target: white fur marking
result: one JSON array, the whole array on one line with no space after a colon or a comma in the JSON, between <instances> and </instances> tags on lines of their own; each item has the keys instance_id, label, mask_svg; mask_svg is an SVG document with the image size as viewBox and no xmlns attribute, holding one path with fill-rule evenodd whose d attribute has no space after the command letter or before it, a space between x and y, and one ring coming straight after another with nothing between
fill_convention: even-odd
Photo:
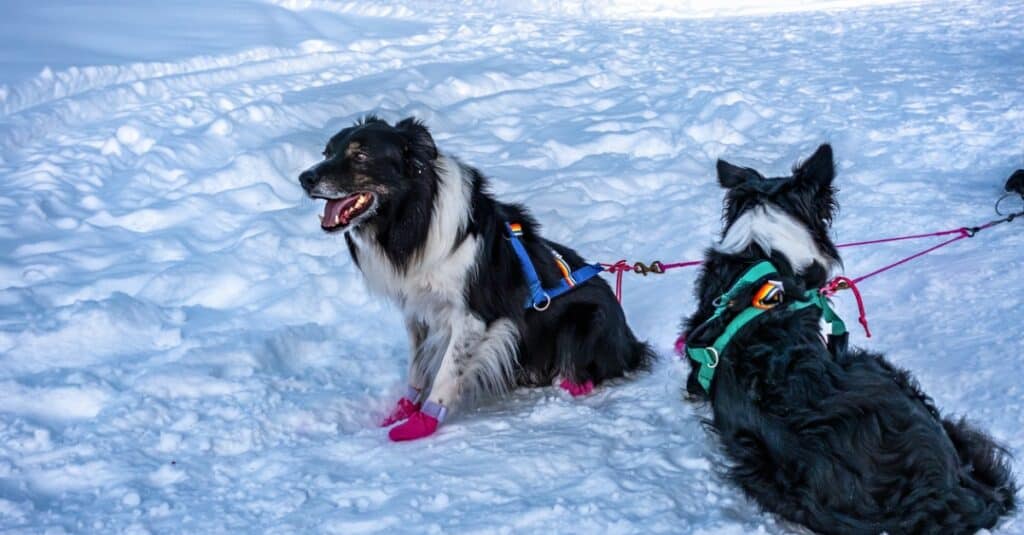
<instances>
[{"instance_id":1,"label":"white fur marking","mask_svg":"<svg viewBox=\"0 0 1024 535\"><path fill-rule=\"evenodd\" d=\"M485 391L491 393L505 393L513 383L516 363L515 358L519 337L519 333L513 322L507 319L494 321L487 330L482 340L473 350L473 358L469 361L464 373L466 380L474 382L467 387L479 386Z\"/></svg>"},{"instance_id":2,"label":"white fur marking","mask_svg":"<svg viewBox=\"0 0 1024 535\"><path fill-rule=\"evenodd\" d=\"M808 230L794 218L776 206L768 203L758 205L742 214L729 228L726 234L718 245L716 250L728 254L736 254L743 251L752 243L756 243L767 252L778 251L787 258L798 274L816 261L830 271L834 262L820 252Z\"/></svg>"},{"instance_id":3,"label":"white fur marking","mask_svg":"<svg viewBox=\"0 0 1024 535\"><path fill-rule=\"evenodd\" d=\"M463 290L470 271L476 266L479 244L477 238L469 237L453 251L454 242L468 223L470 212L471 178L463 173L459 163L441 155L438 160L438 170L441 179L426 240L419 254L412 261L404 274L398 272L381 249L370 238L375 229L359 227L350 233L359 255L360 266L370 290L390 297L408 311L419 309L414 315L426 313L425 309L404 301L437 300L461 303Z\"/></svg>"},{"instance_id":4,"label":"white fur marking","mask_svg":"<svg viewBox=\"0 0 1024 535\"><path fill-rule=\"evenodd\" d=\"M454 250L455 241L469 222L471 211L472 178L457 160L441 156L436 163L440 180L429 229L423 246L404 272L398 272L371 237L375 229L358 227L349 233L358 254L360 268L371 291L387 296L402 307L413 343L409 383L430 391L428 399L452 407L468 390L477 387L489 392L503 392L513 384L519 334L513 323L506 319L497 320L488 327L466 307L464 291L478 263L480 243L476 237L468 237ZM425 337L418 341L412 330L421 326L425 329Z\"/></svg>"}]
</instances>

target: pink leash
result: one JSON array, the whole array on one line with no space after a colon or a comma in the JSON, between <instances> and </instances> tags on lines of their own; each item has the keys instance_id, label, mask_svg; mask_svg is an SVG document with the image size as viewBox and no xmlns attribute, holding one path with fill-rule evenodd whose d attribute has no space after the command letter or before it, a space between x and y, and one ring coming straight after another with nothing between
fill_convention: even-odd
<instances>
[{"instance_id":1,"label":"pink leash","mask_svg":"<svg viewBox=\"0 0 1024 535\"><path fill-rule=\"evenodd\" d=\"M956 234L954 238L870 273L852 280L851 288L859 282L926 254L964 238L971 237L977 232L1006 221L997 219L982 226L969 229L965 227L928 233L892 237L839 244L836 248L846 248L934 237L938 237ZM686 261L674 263L663 263L657 260L646 265L642 262L628 263L626 259L621 259L613 264L601 263L607 272L615 275L615 293L618 301L622 303L622 289L623 273L632 272L646 276L650 274L661 274L671 269L697 266L703 264L701 260Z\"/></svg>"},{"instance_id":2,"label":"pink leash","mask_svg":"<svg viewBox=\"0 0 1024 535\"><path fill-rule=\"evenodd\" d=\"M962 239L973 237L976 233L1002 223L1013 221L1014 218L1024 215L1024 213L1016 213L1002 219L992 221L977 227L964 227L928 233L892 237L839 244L836 248L846 248L951 235L957 235L951 239L890 264L855 279L846 279L851 283L849 287L854 287L857 283L939 249ZM622 298L622 284L623 274L631 271L645 276L650 273L661 274L670 269L696 266L703 264L700 260L666 263L655 261L648 265L641 262L637 262L631 265L626 260L622 259L613 264L602 263L601 265L608 272L616 275L616 297L621 304ZM821 289L825 292L829 285ZM829 295L836 293L832 291Z\"/></svg>"},{"instance_id":3,"label":"pink leash","mask_svg":"<svg viewBox=\"0 0 1024 535\"><path fill-rule=\"evenodd\" d=\"M631 271L646 276L650 273L653 274L662 274L666 271L672 269L695 266L703 263L703 261L687 261L675 263L663 263L656 260L647 265L642 262L637 262L631 265L623 258L613 264L604 263L600 264L609 273L615 274L616 278L615 290L616 298L620 304L622 300L622 287L623 273Z\"/></svg>"},{"instance_id":4,"label":"pink leash","mask_svg":"<svg viewBox=\"0 0 1024 535\"><path fill-rule=\"evenodd\" d=\"M818 291L827 298L833 297L839 290L848 289L852 290L857 303L859 315L858 321L865 330L866 337L871 338L871 334L866 316L866 311L864 303L856 281L864 279L852 279L842 276L837 276L824 287Z\"/></svg>"},{"instance_id":5,"label":"pink leash","mask_svg":"<svg viewBox=\"0 0 1024 535\"><path fill-rule=\"evenodd\" d=\"M994 220L977 227L964 227L928 233L892 237L839 244L836 248L845 248L879 244L900 241L955 235L955 237L884 266L864 275L852 279L844 276L837 276L819 291L828 298L842 290L851 289L857 302L859 316L858 321L863 327L867 337L871 337L864 301L857 285L865 280L890 270L963 239L972 237L981 231L1003 223L1012 222L1015 218L1024 216L1023 210L998 220ZM648 265L638 262L632 265L623 259L613 264L600 264L610 273L616 274L615 294L620 304L622 300L622 285L623 273L631 271L645 276L649 273L661 274L670 269L698 266L704 262L697 260L665 264L657 260ZM686 340L682 334L675 343L675 350L679 355L684 355Z\"/></svg>"},{"instance_id":6,"label":"pink leash","mask_svg":"<svg viewBox=\"0 0 1024 535\"><path fill-rule=\"evenodd\" d=\"M850 243L837 246L840 247L849 247L882 243L912 239L943 236L955 234L955 237L884 266L864 275L852 279L842 276L836 277L819 291L827 297L831 297L841 290L848 289L853 291L858 306L859 316L858 321L863 327L868 338L872 336L867 322L865 306L857 284L865 280L895 268L906 263L963 239L973 237L976 233L1004 222L1012 221L1017 215L1012 215L1007 218L992 221L978 227L969 228L965 227L931 233Z\"/></svg>"},{"instance_id":7,"label":"pink leash","mask_svg":"<svg viewBox=\"0 0 1024 535\"><path fill-rule=\"evenodd\" d=\"M847 243L838 245L838 248L854 247L899 241L944 236L952 234L957 236L953 238L877 269L865 275L851 279L845 276L837 276L820 289L820 293L826 297L830 298L842 290L850 289L853 293L857 304L859 314L858 321L864 329L867 338L872 338L866 314L866 309L863 298L857 285L867 279L890 270L962 239L971 237L980 230L993 226L999 222L991 222L980 227L969 229L965 227L937 232ZM685 333L675 341L675 350L678 355L685 356ZM622 286L617 284L617 292Z\"/></svg>"}]
</instances>

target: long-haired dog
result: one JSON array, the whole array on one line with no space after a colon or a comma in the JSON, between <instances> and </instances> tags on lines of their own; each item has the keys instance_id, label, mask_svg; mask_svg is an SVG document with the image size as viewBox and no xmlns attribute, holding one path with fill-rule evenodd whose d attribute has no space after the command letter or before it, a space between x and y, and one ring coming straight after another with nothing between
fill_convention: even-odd
<instances>
[{"instance_id":1,"label":"long-haired dog","mask_svg":"<svg viewBox=\"0 0 1024 535\"><path fill-rule=\"evenodd\" d=\"M698 310L684 322L687 348L709 347L739 315L753 304L762 289L784 288L777 304L741 327L717 357L708 389L701 385L701 364L692 358L687 390L694 397L709 400L714 417L707 423L719 439L728 462L727 477L766 510L823 533L891 534L914 533L961 534L991 527L1014 507L1015 487L1005 451L983 432L962 421L946 420L908 372L894 366L877 353L847 348L841 339L829 346L821 334L822 306L799 306L800 299L826 284L829 270L842 262L828 234L835 210L832 148L823 144L809 159L795 168L791 177L767 179L754 170L718 161L718 182L725 189L724 228L719 244L707 251L697 288ZM746 285L735 285L750 268L767 260L777 272Z\"/></svg>"},{"instance_id":2,"label":"long-haired dog","mask_svg":"<svg viewBox=\"0 0 1024 535\"><path fill-rule=\"evenodd\" d=\"M326 145L323 160L302 173L299 182L310 197L327 200L320 225L325 232L343 232L350 254L372 291L392 299L403 310L412 347L408 376L409 389L384 424L406 420L388 433L392 440L410 440L432 434L447 412L466 394L501 391L520 385L549 385L558 377L573 395L585 393L594 385L647 366L654 353L634 336L608 284L597 276L577 284L573 290L536 308L524 306L531 295L531 285L509 232L512 226L544 289L557 285L585 262L573 249L541 238L539 226L523 206L499 202L489 193L487 179L477 170L439 152L426 126L411 117L392 125L372 115L333 136Z\"/></svg>"}]
</instances>

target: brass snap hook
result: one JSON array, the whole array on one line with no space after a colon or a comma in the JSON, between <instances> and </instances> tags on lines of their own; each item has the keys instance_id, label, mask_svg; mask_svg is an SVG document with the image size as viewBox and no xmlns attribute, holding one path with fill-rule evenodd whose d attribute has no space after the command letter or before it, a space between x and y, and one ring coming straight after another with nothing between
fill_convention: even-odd
<instances>
[{"instance_id":1,"label":"brass snap hook","mask_svg":"<svg viewBox=\"0 0 1024 535\"><path fill-rule=\"evenodd\" d=\"M650 273L659 274L664 273L664 266L660 261L654 260L651 264L647 265L640 261L636 262L633 266L633 271L638 274L646 276Z\"/></svg>"}]
</instances>

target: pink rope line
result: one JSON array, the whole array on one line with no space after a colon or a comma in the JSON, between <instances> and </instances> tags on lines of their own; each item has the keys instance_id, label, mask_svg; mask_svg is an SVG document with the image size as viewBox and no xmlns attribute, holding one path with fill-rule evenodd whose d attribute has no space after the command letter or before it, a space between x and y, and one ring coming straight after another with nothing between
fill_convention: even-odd
<instances>
[{"instance_id":1,"label":"pink rope line","mask_svg":"<svg viewBox=\"0 0 1024 535\"><path fill-rule=\"evenodd\" d=\"M973 234L968 228L962 228L955 231L959 234L955 237L918 252L914 254L882 267L862 276L852 279L852 283L858 283L911 261L946 246L963 239L971 237Z\"/></svg>"},{"instance_id":2,"label":"pink rope line","mask_svg":"<svg viewBox=\"0 0 1024 535\"><path fill-rule=\"evenodd\" d=\"M606 271L615 275L615 292L617 300L621 305L622 297L622 286L623 274L627 272L633 272L645 275L649 273L661 274L669 270L700 265L704 262L699 260L693 261L687 261L672 263L662 263L656 260L649 265L644 265L641 261L630 265L625 259L621 259L612 264L604 263L600 264Z\"/></svg>"},{"instance_id":3,"label":"pink rope line","mask_svg":"<svg viewBox=\"0 0 1024 535\"><path fill-rule=\"evenodd\" d=\"M1019 212L1000 219L991 221L976 227L963 227L927 233L898 236L838 244L836 248L845 248L953 235L955 237L875 270L865 275L855 278L838 277L820 290L828 296L834 295L838 289L850 288L854 291L861 314L861 322L870 337L864 312L863 302L856 284L897 267L962 239L973 237L976 233L1002 223L1011 222L1017 217L1024 216L1024 212ZM622 284L623 274L630 271L644 275L648 273L663 273L667 270L702 265L702 260L695 260L664 264L658 261L645 266L641 261L630 265L625 258L612 264L602 263L601 266L616 276L615 293L620 304L622 300ZM848 282L846 288L832 287L840 278Z\"/></svg>"},{"instance_id":4,"label":"pink rope line","mask_svg":"<svg viewBox=\"0 0 1024 535\"><path fill-rule=\"evenodd\" d=\"M697 260L693 261L687 261L667 264L663 264L663 267L665 270L679 268L695 266L703 264L703 260Z\"/></svg>"},{"instance_id":5,"label":"pink rope line","mask_svg":"<svg viewBox=\"0 0 1024 535\"><path fill-rule=\"evenodd\" d=\"M960 228L947 230L929 233L901 236L862 241L845 243L835 246L838 248L844 248L878 244L885 243L934 237L939 237L954 234L960 234L966 229L962 227Z\"/></svg>"},{"instance_id":6,"label":"pink rope line","mask_svg":"<svg viewBox=\"0 0 1024 535\"><path fill-rule=\"evenodd\" d=\"M852 247L908 240L955 235L955 237L901 259L864 275L852 279L842 276L837 276L818 291L829 299L841 290L850 289L854 294L857 303L859 315L858 321L863 327L869 339L871 335L866 315L866 308L858 287L858 283L899 266L963 239L972 237L981 231L1003 223L1012 222L1015 218L1024 216L1024 211L996 220L991 221L976 227L963 227L929 233L901 236L840 244L836 248ZM685 359L686 337L684 332L677 339L674 345L675 352L681 357ZM679 267L701 264L700 260L679 263ZM616 290L621 292L621 271L618 275L620 280ZM624 260L619 262L625 264Z\"/></svg>"},{"instance_id":7,"label":"pink rope line","mask_svg":"<svg viewBox=\"0 0 1024 535\"><path fill-rule=\"evenodd\" d=\"M621 259L613 264L601 263L601 266L610 273L615 274L616 279L615 288L615 294L618 302L621 304L622 298L622 284L623 274L626 270L631 272L632 268L625 259Z\"/></svg>"},{"instance_id":8,"label":"pink rope line","mask_svg":"<svg viewBox=\"0 0 1024 535\"><path fill-rule=\"evenodd\" d=\"M852 279L842 276L837 276L825 286L820 289L820 293L830 298L843 289L851 289L857 302L859 316L858 321L863 326L866 335L869 339L871 335L866 316L866 310L863 299L857 285L865 280L895 268L960 240L971 237L980 230L994 226L998 222L991 222L982 226L971 229L964 227L948 231L919 235L914 237L931 237L958 234L953 238L945 241L884 266L864 275ZM897 241L910 238L903 237L886 240L875 240L864 242L855 242L856 246L887 241Z\"/></svg>"},{"instance_id":9,"label":"pink rope line","mask_svg":"<svg viewBox=\"0 0 1024 535\"><path fill-rule=\"evenodd\" d=\"M858 308L859 317L858 321L864 329L867 338L871 338L871 334L866 315L866 310L865 305L856 281L842 276L837 276L824 287L819 290L821 294L829 298L842 289L849 289L853 292Z\"/></svg>"}]
</instances>

